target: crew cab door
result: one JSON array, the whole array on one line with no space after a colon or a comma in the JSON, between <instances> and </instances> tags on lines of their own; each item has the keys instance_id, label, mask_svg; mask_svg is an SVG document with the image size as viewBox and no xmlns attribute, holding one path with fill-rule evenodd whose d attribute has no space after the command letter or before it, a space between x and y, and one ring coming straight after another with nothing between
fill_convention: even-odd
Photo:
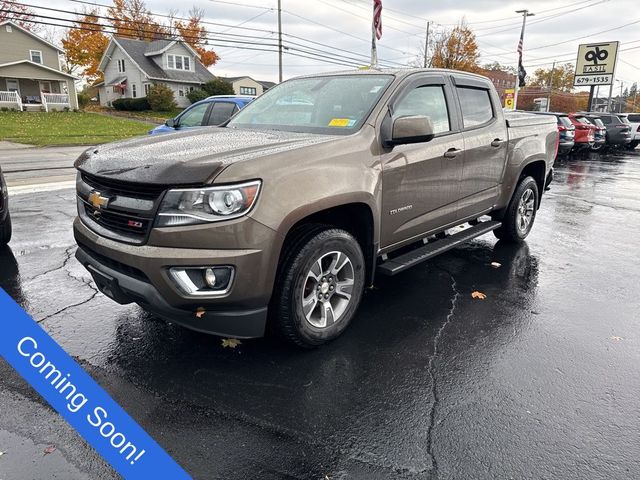
<instances>
[{"instance_id":1,"label":"crew cab door","mask_svg":"<svg viewBox=\"0 0 640 480\"><path fill-rule=\"evenodd\" d=\"M495 91L488 82L470 77L462 77L453 75L458 101L459 113L462 123L465 153L460 188L459 219L483 212L493 207L499 195L499 189L506 163L508 151L508 133L506 124L500 110L500 102Z\"/></svg>"},{"instance_id":2,"label":"crew cab door","mask_svg":"<svg viewBox=\"0 0 640 480\"><path fill-rule=\"evenodd\" d=\"M383 248L403 242L455 221L457 212L457 202L465 152L463 137L460 131L456 105L448 75L413 75L391 98L386 116L382 126L401 116L422 115L430 117L434 126L435 137L429 142L401 145L382 150L381 159L383 172L382 195L381 248Z\"/></svg>"}]
</instances>

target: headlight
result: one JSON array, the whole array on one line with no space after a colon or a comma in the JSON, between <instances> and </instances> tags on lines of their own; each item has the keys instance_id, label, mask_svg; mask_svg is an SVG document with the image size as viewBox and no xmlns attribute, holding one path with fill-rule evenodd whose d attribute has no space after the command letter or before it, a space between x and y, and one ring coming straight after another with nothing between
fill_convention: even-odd
<instances>
[{"instance_id":1,"label":"headlight","mask_svg":"<svg viewBox=\"0 0 640 480\"><path fill-rule=\"evenodd\" d=\"M156 226L160 227L198 224L226 220L242 216L249 212L256 200L261 186L261 181L257 180L241 184L190 189L174 189L167 192L161 204L156 222Z\"/></svg>"}]
</instances>

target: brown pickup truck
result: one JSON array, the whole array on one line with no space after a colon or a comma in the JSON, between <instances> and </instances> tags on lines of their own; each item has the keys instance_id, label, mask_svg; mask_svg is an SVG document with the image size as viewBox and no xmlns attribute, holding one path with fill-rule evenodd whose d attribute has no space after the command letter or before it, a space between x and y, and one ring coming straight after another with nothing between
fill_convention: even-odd
<instances>
[{"instance_id":1,"label":"brown pickup truck","mask_svg":"<svg viewBox=\"0 0 640 480\"><path fill-rule=\"evenodd\" d=\"M497 93L487 78L462 72L431 69L335 73L295 78L273 88L236 114L226 125L111 144L87 150L76 162L78 217L74 224L78 260L90 271L102 292L121 304L136 303L156 315L197 331L242 338L263 336L267 324L296 345L315 346L337 337L353 319L365 287L373 283L375 275L393 275L474 237L493 231L503 241L522 241L530 232L544 191L550 181L559 138L554 118L517 113L503 114Z\"/></svg>"}]
</instances>

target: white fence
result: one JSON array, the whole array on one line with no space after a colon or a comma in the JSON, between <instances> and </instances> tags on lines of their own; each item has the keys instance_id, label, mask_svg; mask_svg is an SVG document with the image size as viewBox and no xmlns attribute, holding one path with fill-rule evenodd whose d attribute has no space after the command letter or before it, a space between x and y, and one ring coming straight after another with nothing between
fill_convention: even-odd
<instances>
[{"instance_id":1,"label":"white fence","mask_svg":"<svg viewBox=\"0 0 640 480\"><path fill-rule=\"evenodd\" d=\"M15 104L18 109L22 111L22 102L20 97L18 93L14 91L0 91L0 103L6 103Z\"/></svg>"},{"instance_id":2,"label":"white fence","mask_svg":"<svg viewBox=\"0 0 640 480\"><path fill-rule=\"evenodd\" d=\"M50 106L52 107L65 106L70 107L69 94L41 93L42 104L47 112L48 112Z\"/></svg>"}]
</instances>

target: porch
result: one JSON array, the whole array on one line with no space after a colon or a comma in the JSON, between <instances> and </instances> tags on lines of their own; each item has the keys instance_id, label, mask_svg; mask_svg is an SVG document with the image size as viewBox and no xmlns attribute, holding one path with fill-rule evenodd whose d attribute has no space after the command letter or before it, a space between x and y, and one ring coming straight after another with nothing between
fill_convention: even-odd
<instances>
[{"instance_id":1,"label":"porch","mask_svg":"<svg viewBox=\"0 0 640 480\"><path fill-rule=\"evenodd\" d=\"M71 97L66 91L66 81L25 79L0 77L0 108L4 107L21 111L41 111L62 110L66 107L70 109L74 108Z\"/></svg>"}]
</instances>

